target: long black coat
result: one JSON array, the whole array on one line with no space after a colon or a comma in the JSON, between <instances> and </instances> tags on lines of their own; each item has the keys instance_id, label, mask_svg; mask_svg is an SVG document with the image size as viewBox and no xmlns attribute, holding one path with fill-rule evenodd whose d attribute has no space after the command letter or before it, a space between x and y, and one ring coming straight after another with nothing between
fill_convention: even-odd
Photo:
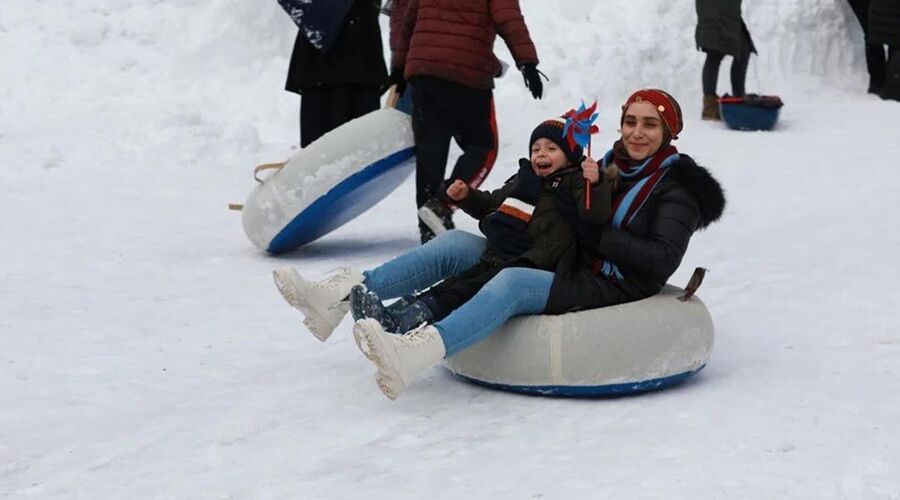
<instances>
[{"instance_id":1,"label":"long black coat","mask_svg":"<svg viewBox=\"0 0 900 500\"><path fill-rule=\"evenodd\" d=\"M724 194L720 185L705 168L699 166L687 155L682 156L655 188L630 225L623 229L605 226L594 239L581 238L578 247L561 260L552 285L545 313L559 314L574 310L597 308L641 299L657 294L678 267L686 251L692 234L720 218L725 206ZM591 273L590 263L597 255L617 265L625 278L621 281L616 281ZM629 188L626 184L619 189Z\"/></svg>"},{"instance_id":2,"label":"long black coat","mask_svg":"<svg viewBox=\"0 0 900 500\"><path fill-rule=\"evenodd\" d=\"M704 50L710 50L733 56L738 57L744 48L742 44L749 43L751 52L755 52L755 48L741 16L741 0L696 0L696 9L698 20L695 32L695 40L698 47Z\"/></svg>"},{"instance_id":3,"label":"long black coat","mask_svg":"<svg viewBox=\"0 0 900 500\"><path fill-rule=\"evenodd\" d=\"M380 9L378 0L356 0L349 9L340 33L334 43L327 52L323 54L311 44L302 33L298 33L291 58L285 89L292 92L302 93L302 89L326 85L355 84L379 88L387 83L387 72L384 59L381 33L378 18Z\"/></svg>"},{"instance_id":4,"label":"long black coat","mask_svg":"<svg viewBox=\"0 0 900 500\"><path fill-rule=\"evenodd\" d=\"M900 1L896 0L871 0L869 7L869 25L868 42L870 43L891 45L900 47Z\"/></svg>"}]
</instances>

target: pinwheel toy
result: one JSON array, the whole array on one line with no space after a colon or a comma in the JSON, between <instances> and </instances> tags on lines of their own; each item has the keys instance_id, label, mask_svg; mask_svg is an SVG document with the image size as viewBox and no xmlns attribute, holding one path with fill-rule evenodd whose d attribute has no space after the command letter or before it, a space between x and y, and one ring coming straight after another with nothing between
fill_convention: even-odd
<instances>
[{"instance_id":1,"label":"pinwheel toy","mask_svg":"<svg viewBox=\"0 0 900 500\"><path fill-rule=\"evenodd\" d=\"M595 112L597 105L596 99L593 104L587 109L583 101L577 110L572 109L563 115L565 121L563 133L571 148L579 146L587 151L587 156L591 157L591 135L599 132L599 128L594 123L599 114ZM585 208L590 210L590 181L585 178Z\"/></svg>"}]
</instances>

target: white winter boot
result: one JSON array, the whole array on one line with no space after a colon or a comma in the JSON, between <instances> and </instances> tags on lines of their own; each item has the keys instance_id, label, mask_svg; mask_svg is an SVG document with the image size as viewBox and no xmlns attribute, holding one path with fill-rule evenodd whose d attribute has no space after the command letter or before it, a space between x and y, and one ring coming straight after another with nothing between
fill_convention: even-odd
<instances>
[{"instance_id":1,"label":"white winter boot","mask_svg":"<svg viewBox=\"0 0 900 500\"><path fill-rule=\"evenodd\" d=\"M391 400L396 399L399 395L416 376L441 361L446 353L442 338L436 328L430 325L421 327L402 335L392 334L385 331L377 320L370 318L357 321L354 325L354 336L360 349L366 357L373 361L378 370L375 376L376 382L383 393Z\"/></svg>"},{"instance_id":2,"label":"white winter boot","mask_svg":"<svg viewBox=\"0 0 900 500\"><path fill-rule=\"evenodd\" d=\"M349 310L348 296L352 287L362 282L363 276L359 272L349 268L342 268L322 281L316 282L307 281L291 266L273 270L273 277L276 285L281 294L288 303L305 315L303 322L315 337L321 341L325 342Z\"/></svg>"}]
</instances>

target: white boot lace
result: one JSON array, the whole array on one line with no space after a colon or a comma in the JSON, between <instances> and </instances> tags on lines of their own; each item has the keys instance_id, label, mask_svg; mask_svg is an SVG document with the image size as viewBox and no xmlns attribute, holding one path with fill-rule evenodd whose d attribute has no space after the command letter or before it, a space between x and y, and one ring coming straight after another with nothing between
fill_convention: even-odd
<instances>
[{"instance_id":1,"label":"white boot lace","mask_svg":"<svg viewBox=\"0 0 900 500\"><path fill-rule=\"evenodd\" d=\"M418 348L432 339L433 335L430 331L426 331L429 325L424 323L412 331L398 337L399 342L398 343L407 349L412 350L418 349Z\"/></svg>"},{"instance_id":2,"label":"white boot lace","mask_svg":"<svg viewBox=\"0 0 900 500\"><path fill-rule=\"evenodd\" d=\"M349 268L339 267L328 271L329 276L323 280L317 283L317 286L321 288L335 288L347 280L351 273Z\"/></svg>"}]
</instances>

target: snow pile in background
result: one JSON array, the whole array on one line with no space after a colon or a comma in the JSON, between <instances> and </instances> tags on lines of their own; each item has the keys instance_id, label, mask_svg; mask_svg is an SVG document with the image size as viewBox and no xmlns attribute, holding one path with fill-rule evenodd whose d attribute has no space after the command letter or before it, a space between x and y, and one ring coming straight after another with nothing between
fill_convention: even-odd
<instances>
[{"instance_id":1,"label":"snow pile in background","mask_svg":"<svg viewBox=\"0 0 900 500\"><path fill-rule=\"evenodd\" d=\"M243 0L156 2L125 0L50 0L41 2L5 2L0 23L5 42L0 49L0 71L27 85L5 85L0 117L18 122L17 129L38 128L64 135L68 128L85 126L81 118L91 116L97 123L93 136L99 140L105 132L100 126L126 114L145 117L124 123L130 145L174 149L200 142L217 145L188 161L201 161L206 154L225 161L237 154L257 153L266 144L278 144L286 157L286 146L297 142L297 97L282 90L296 28L277 2ZM522 7L542 62L540 67L550 78L543 101L532 102L517 70L497 82L497 99L501 124L533 123L571 108L583 99L599 98L602 110L615 115L618 102L638 85L669 88L689 112L699 100L699 75L704 56L694 46L695 9L692 0L660 1L525 0ZM761 54L749 72L747 89L782 94L789 88L854 87L863 86L861 33L849 9L839 0L759 0L745 4L745 16ZM39 96L55 110L48 130L48 118L27 103ZM729 91L727 59L720 74L720 92ZM498 39L497 55L512 63L505 45ZM53 156L33 149L45 162L54 163ZM505 102L528 103L506 111ZM30 50L29 58L19 57L20 50ZM146 116L153 116L156 123L146 123ZM505 146L510 136L501 132Z\"/></svg>"}]
</instances>

